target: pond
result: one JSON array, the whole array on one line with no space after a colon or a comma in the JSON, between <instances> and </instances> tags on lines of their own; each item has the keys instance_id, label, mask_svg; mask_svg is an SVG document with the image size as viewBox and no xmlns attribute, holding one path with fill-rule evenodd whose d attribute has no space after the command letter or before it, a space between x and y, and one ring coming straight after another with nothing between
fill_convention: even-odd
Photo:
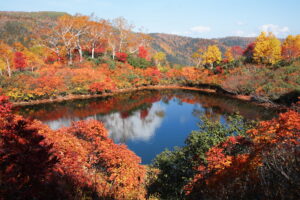
<instances>
[{"instance_id":1,"label":"pond","mask_svg":"<svg viewBox=\"0 0 300 200\"><path fill-rule=\"evenodd\" d=\"M219 120L223 123L226 123L227 116L231 113L237 112L247 119L253 119L266 120L276 116L276 111L265 108L251 103L214 94L209 94L197 91L179 90L143 90L129 93L120 94L110 97L68 101L57 103L18 107L15 108L15 112L24 116L40 120L44 123L48 125L53 129L68 126L74 121L90 119L95 119L103 122L108 130L111 138L117 143L124 143L141 158L143 164L149 164L154 157L165 149L172 149L176 146L183 146L185 140L191 131L199 129L197 125L200 121L199 117L204 115L213 120Z\"/></svg>"}]
</instances>

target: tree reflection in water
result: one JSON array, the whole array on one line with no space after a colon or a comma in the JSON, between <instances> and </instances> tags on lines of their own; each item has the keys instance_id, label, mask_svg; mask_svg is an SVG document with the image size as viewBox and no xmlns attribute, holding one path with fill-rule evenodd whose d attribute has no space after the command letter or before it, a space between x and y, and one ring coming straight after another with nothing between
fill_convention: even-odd
<instances>
[{"instance_id":1,"label":"tree reflection in water","mask_svg":"<svg viewBox=\"0 0 300 200\"><path fill-rule=\"evenodd\" d=\"M49 104L21 107L15 108L15 112L24 116L38 119L49 125L53 129L57 129L63 126L70 126L73 121L92 119L103 121L110 134L110 137L116 142L121 143L125 143L143 159L143 163L149 163L156 155L166 148L170 148L183 145L185 139L190 132L198 128L196 124L199 122L199 117L205 115L208 119L217 120L226 123L227 114L231 113L238 112L248 119L271 119L277 112L250 103L227 97L193 91L181 90L144 90L130 93L125 93L106 98L100 98L85 100L78 100Z\"/></svg>"}]
</instances>

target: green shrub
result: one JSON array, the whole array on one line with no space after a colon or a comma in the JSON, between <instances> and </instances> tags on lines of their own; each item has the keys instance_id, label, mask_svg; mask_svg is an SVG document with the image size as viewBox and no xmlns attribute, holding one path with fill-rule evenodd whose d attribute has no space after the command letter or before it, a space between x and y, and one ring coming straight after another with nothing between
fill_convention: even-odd
<instances>
[{"instance_id":1,"label":"green shrub","mask_svg":"<svg viewBox=\"0 0 300 200\"><path fill-rule=\"evenodd\" d=\"M151 66L151 62L146 60L146 59L138 57L131 55L129 55L127 59L127 62L131 65L136 68L139 68L144 69Z\"/></svg>"},{"instance_id":2,"label":"green shrub","mask_svg":"<svg viewBox=\"0 0 300 200\"><path fill-rule=\"evenodd\" d=\"M158 168L160 172L157 177L157 178L148 188L150 195L157 193L164 199L182 199L184 195L183 187L189 182L196 172L194 167L206 163L205 154L210 148L224 141L228 136L235 135L245 135L247 130L253 127L254 123L246 121L240 115L228 116L227 124L223 124L218 121L212 121L204 117L201 118L202 122L198 124L199 130L192 132L185 141L185 146L180 148L179 146L172 151L168 150L164 151L155 158L151 167Z\"/></svg>"},{"instance_id":3,"label":"green shrub","mask_svg":"<svg viewBox=\"0 0 300 200\"><path fill-rule=\"evenodd\" d=\"M105 64L106 62L109 66L109 69L112 70L114 70L116 67L116 62L114 60L108 59L109 60L105 60Z\"/></svg>"}]
</instances>

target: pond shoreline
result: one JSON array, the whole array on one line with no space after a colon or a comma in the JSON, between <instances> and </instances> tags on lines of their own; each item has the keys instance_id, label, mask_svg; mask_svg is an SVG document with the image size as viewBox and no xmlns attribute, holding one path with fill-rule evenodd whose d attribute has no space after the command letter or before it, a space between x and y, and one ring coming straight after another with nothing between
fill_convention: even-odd
<instances>
[{"instance_id":1,"label":"pond shoreline","mask_svg":"<svg viewBox=\"0 0 300 200\"><path fill-rule=\"evenodd\" d=\"M83 99L87 99L101 97L106 97L113 96L117 94L142 90L148 90L155 89L153 90L174 89L179 89L195 91L200 91L206 93L212 93L230 97L232 98L250 102L259 105L266 107L273 107L271 108L277 107L286 108L286 106L274 103L263 103L252 100L254 99L250 96L244 95L238 95L226 93L221 92L216 89L196 87L197 86L191 86L169 85L157 85L155 86L145 86L134 88L121 89L115 90L109 93L98 94L78 95L72 95L72 94L65 96L60 96L56 98L50 99L35 100L26 102L25 101L21 102L12 102L14 107L15 106L23 106L34 105L50 103L60 102L74 100Z\"/></svg>"}]
</instances>

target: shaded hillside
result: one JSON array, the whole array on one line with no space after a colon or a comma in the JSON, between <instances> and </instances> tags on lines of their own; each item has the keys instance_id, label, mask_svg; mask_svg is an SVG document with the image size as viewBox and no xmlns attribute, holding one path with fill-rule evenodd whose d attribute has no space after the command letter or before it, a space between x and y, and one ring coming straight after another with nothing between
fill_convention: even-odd
<instances>
[{"instance_id":1,"label":"shaded hillside","mask_svg":"<svg viewBox=\"0 0 300 200\"><path fill-rule=\"evenodd\" d=\"M227 47L236 46L240 46L244 49L247 45L255 40L255 38L241 37L229 37L212 39L208 39L194 38L181 36L170 34L153 33L149 34L154 38L152 42L152 47L157 51L161 51L167 53L167 58L169 62L178 64L187 65L192 65L193 63L191 56L195 51L201 47L217 44L223 53Z\"/></svg>"},{"instance_id":2,"label":"shaded hillside","mask_svg":"<svg viewBox=\"0 0 300 200\"><path fill-rule=\"evenodd\" d=\"M48 11L32 12L24 12L6 11L0 11L0 17L5 17L5 16L10 18L21 19L56 19L61 16L68 14L69 13L63 12Z\"/></svg>"},{"instance_id":3,"label":"shaded hillside","mask_svg":"<svg viewBox=\"0 0 300 200\"><path fill-rule=\"evenodd\" d=\"M61 16L67 14L63 12L50 12L45 11L41 12L16 12L0 11L0 40L4 40L7 43L11 45L16 42L20 42L26 46L30 43L32 33L34 33L35 29L38 25L45 25L51 23Z\"/></svg>"}]
</instances>

